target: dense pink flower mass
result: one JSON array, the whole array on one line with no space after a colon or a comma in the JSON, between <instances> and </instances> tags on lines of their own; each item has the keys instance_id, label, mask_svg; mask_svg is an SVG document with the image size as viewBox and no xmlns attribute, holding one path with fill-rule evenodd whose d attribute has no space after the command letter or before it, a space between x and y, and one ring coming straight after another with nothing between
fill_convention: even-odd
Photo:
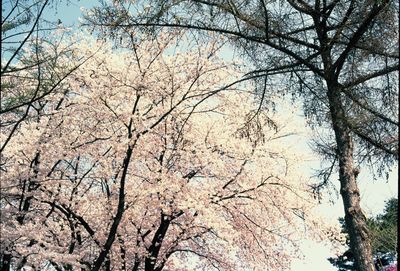
<instances>
[{"instance_id":1,"label":"dense pink flower mass","mask_svg":"<svg viewBox=\"0 0 400 271\"><path fill-rule=\"evenodd\" d=\"M1 252L10 255L13 267L29 266L42 270L100 269L111 270L200 270L215 267L221 270L263 270L267 267L274 270L287 268L291 258L296 256L296 241L308 235L323 236L328 230L309 212L314 204L296 167L297 160L288 150L281 136L287 132L278 124L277 129L261 129L270 119L263 113L254 114L252 97L244 89L246 85L222 88L237 77L238 72L218 58L215 52L216 44L212 42L201 51L189 51L171 54L175 45L172 37L159 37L158 42L143 42L133 51L114 51L109 44L89 41L78 43L73 50L77 57L92 56L64 81L56 91L41 101L43 105L40 110L28 109L29 116L19 126L2 154L1 221ZM35 88L32 80L21 71L19 79L13 81L13 88L4 93L4 99L10 100ZM11 121L20 113L13 111L4 116L4 122ZM11 130L1 129L2 141Z\"/></svg>"}]
</instances>

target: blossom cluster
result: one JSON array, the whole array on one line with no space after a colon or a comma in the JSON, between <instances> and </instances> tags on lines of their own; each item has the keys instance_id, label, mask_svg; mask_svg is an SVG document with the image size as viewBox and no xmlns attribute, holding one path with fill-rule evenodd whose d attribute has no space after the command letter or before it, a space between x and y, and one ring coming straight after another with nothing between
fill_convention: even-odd
<instances>
[{"instance_id":1,"label":"blossom cluster","mask_svg":"<svg viewBox=\"0 0 400 271\"><path fill-rule=\"evenodd\" d=\"M177 40L166 35L155 41L144 41L134 46L134 50L115 50L111 44L87 40L76 44L74 50L76 57L82 56L88 59L60 85L60 89L47 96L40 113L28 108L28 117L21 122L3 152L1 200L1 232L2 254L9 253L15 266L29 266L41 269L52 268L79 268L90 269L98 263L112 266L114 270L141 268L180 270L184 267L195 270L216 266L222 270L243 270L248 267L257 270L287 268L297 249L296 241L311 234L322 236L324 228L312 214L313 201L306 190L301 173L296 167L297 158L278 138L287 131L263 127L260 138L256 139L243 132L243 127L259 127L251 123L266 123L270 118L263 112L255 112L253 96L242 90L249 85L229 86L229 82L237 80L240 73L217 56L215 44L210 43L201 50L172 52ZM14 82L13 91L20 93L28 90L27 79L21 76ZM9 112L4 120L13 120L19 112ZM1 135L3 140L11 132L5 128Z\"/></svg>"}]
</instances>

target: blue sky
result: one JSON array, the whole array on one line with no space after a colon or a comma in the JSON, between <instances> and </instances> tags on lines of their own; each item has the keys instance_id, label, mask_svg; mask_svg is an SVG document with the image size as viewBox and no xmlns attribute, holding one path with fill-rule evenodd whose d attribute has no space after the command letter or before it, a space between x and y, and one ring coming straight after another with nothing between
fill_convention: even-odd
<instances>
[{"instance_id":1,"label":"blue sky","mask_svg":"<svg viewBox=\"0 0 400 271\"><path fill-rule=\"evenodd\" d=\"M78 18L81 16L82 12L81 8L89 9L90 8L96 6L98 2L96 1L89 0L83 1L71 0L66 3L66 1L61 1L61 3L56 6L56 13L47 13L47 17L48 15L51 20L50 16L53 16L55 20L60 19L62 22L64 26L68 27L73 26L78 27L79 23L78 22Z\"/></svg>"}]
</instances>

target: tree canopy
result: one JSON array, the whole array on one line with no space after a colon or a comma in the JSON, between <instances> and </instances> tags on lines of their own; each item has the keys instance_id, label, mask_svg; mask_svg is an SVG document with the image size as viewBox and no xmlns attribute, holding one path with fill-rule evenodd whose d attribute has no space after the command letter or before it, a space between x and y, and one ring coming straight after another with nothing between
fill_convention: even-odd
<instances>
[{"instance_id":1,"label":"tree canopy","mask_svg":"<svg viewBox=\"0 0 400 271\"><path fill-rule=\"evenodd\" d=\"M198 270L213 268L227 270L250 268L257 270L288 268L291 259L297 255L297 240L305 237L324 238L334 230L322 224L310 209L315 205L296 165L297 161L281 141L286 132L276 115L276 126L268 128L269 117L262 112L252 119L254 104L246 84L234 87L226 85L238 76L238 71L217 57L218 42L210 43L198 49L180 51L177 40L185 37L165 33L155 41L142 41L129 50L113 49L112 43L87 39L76 43L71 50L75 58L92 56L65 80L61 91L51 93L43 98L46 103L40 116L30 109L2 153L1 226L1 252L4 266L4 255L9 255L9 269L28 267L39 269L73 270L79 268L90 270L159 270L185 267ZM34 90L36 79L26 70L21 70L13 81L14 89L28 92L30 85ZM16 117L13 112L6 112L2 120L7 121ZM7 100L15 94L6 91L3 96ZM2 129L1 138L7 137L7 129ZM250 129L261 125L262 129Z\"/></svg>"}]
</instances>

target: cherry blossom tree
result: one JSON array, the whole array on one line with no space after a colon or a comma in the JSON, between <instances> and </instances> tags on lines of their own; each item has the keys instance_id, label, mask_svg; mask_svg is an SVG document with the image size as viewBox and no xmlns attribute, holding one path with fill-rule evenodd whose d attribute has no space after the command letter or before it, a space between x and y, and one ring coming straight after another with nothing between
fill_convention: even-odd
<instances>
[{"instance_id":1,"label":"cherry blossom tree","mask_svg":"<svg viewBox=\"0 0 400 271\"><path fill-rule=\"evenodd\" d=\"M46 96L46 102L39 116L30 109L3 150L1 198L1 255L11 255L10 266L14 269L25 267L43 270L158 270L242 270L286 269L292 258L298 255L296 240L305 236L324 238L334 230L322 224L312 213L313 202L307 190L295 157L288 149L284 140L288 132L275 116L274 122L263 112L255 112L252 97L246 90L246 84L225 85L239 79L239 71L218 57L219 41L214 41L193 50L180 48L176 41L186 37L164 34L156 40L122 44L124 49L115 50L109 42L87 40L77 43L71 53L76 58L93 56L67 77L62 91L54 92ZM27 70L21 70L13 89L28 86L31 79ZM7 121L17 117L17 113L5 112L2 116ZM1 130L2 141L9 136L6 131Z\"/></svg>"},{"instance_id":2,"label":"cherry blossom tree","mask_svg":"<svg viewBox=\"0 0 400 271\"><path fill-rule=\"evenodd\" d=\"M339 175L340 193L343 203L346 222L349 228L351 248L354 252L356 268L360 271L373 271L374 267L369 233L365 217L360 205L361 200L357 180L361 168L368 167L380 175L387 174L391 167L398 162L398 85L399 55L398 51L399 33L399 6L397 1L319 0L291 0L285 1L263 0L224 0L138 1L119 1L115 0L94 8L87 13L85 24L106 36L117 38L128 30L133 29L156 33L161 29L186 29L207 37L210 33L226 37L254 66L245 77L259 81L261 105L274 100L268 99L269 93L286 95L302 102L304 106L303 111L312 127L322 129L326 135L315 142L314 147L329 165L320 170L321 184L315 186L316 192L330 184L330 175L336 171ZM270 89L262 87L266 85L273 85Z\"/></svg>"},{"instance_id":3,"label":"cherry blossom tree","mask_svg":"<svg viewBox=\"0 0 400 271\"><path fill-rule=\"evenodd\" d=\"M0 127L1 131L0 140L0 175L2 179L1 188L7 186L3 179L7 174L9 167L14 161L13 156L7 155L15 146L20 150L20 146L15 145L14 137L20 136L23 130L28 138L38 135L26 128L26 123L39 122L50 113L49 107L60 107L63 101L63 97L67 92L65 79L87 60L74 57L71 50L71 45L64 42L67 35L66 29L60 24L44 18L45 14L49 15L57 1L40 0L34 1L11 1L2 2L1 61L1 76ZM36 177L30 177L25 179L18 179L10 185L14 185L19 181L22 188L19 192L18 209L21 213L16 218L19 225L25 225L25 213L30 210L33 198L30 193L38 188ZM1 243L0 265L1 270L11 270L11 255L5 244ZM40 154L35 147L26 145L30 150L23 150L23 153L34 151L33 159L27 155L26 159L32 159L29 169L36 176L40 160ZM7 212L3 211L4 203L10 198L2 198L0 218L1 221L7 220ZM21 257L20 266L24 265L25 258ZM26 170L15 165L15 170Z\"/></svg>"},{"instance_id":4,"label":"cherry blossom tree","mask_svg":"<svg viewBox=\"0 0 400 271\"><path fill-rule=\"evenodd\" d=\"M28 117L29 111L33 110L40 115L47 96L62 89L63 80L80 66L75 60L76 66L66 65L67 61L61 62L57 60L70 56L70 47L61 43L65 38L67 28L59 22L53 22L50 18L45 18L45 14L49 15L56 10L57 1L42 0L22 1L7 0L3 4L1 40L2 44L1 51L1 69L0 74L2 78L1 88L6 90L1 100L0 109L0 114L13 113L20 117L14 116L13 121L3 122L1 127L6 129L9 133L0 146L0 151L2 152L22 121ZM15 81L27 81L26 87L14 88ZM18 78L24 69L29 78Z\"/></svg>"}]
</instances>

